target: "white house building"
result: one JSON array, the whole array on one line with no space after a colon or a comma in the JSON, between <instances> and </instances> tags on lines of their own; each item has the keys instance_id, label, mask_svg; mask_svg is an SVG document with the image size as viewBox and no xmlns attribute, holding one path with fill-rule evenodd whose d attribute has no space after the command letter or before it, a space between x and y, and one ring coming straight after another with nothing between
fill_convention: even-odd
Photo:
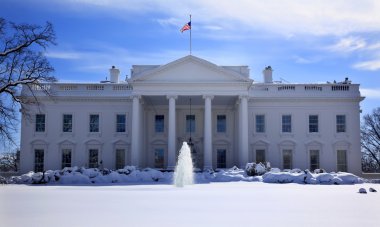
<instances>
[{"instance_id":1,"label":"white house building","mask_svg":"<svg viewBox=\"0 0 380 227\"><path fill-rule=\"evenodd\" d=\"M21 172L57 169L69 166L101 167L113 169L130 165L173 170L182 141L192 141L192 153L195 166L201 169L224 168L235 166L244 167L247 162L270 162L272 167L310 169L322 168L328 171L349 171L357 174L361 173L360 130L360 103L363 99L360 94L358 84L352 84L349 80L339 83L311 84L299 84L277 83L272 81L272 69L268 66L263 72L263 82L256 82L250 79L248 66L219 66L200 58L190 55L164 65L133 65L131 72L131 77L125 81L120 81L119 70L114 67L109 71L111 80L98 83L51 83L31 88L40 101L40 105L30 104L23 107L21 134ZM28 87L24 87L21 94L23 98L33 100L31 91ZM43 89L49 91L50 95L46 95Z\"/></svg>"}]
</instances>

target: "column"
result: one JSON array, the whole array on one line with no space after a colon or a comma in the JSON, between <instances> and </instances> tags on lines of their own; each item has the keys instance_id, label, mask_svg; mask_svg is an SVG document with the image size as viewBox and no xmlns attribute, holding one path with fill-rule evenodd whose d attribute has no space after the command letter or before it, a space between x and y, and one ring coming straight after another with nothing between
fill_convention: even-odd
<instances>
[{"instance_id":1,"label":"column","mask_svg":"<svg viewBox=\"0 0 380 227\"><path fill-rule=\"evenodd\" d=\"M249 154L248 149L248 96L241 96L239 97L240 101L239 112L240 110L239 117L239 127L240 125L239 134L240 139L239 150L239 162L240 168L245 168L245 166L248 161Z\"/></svg>"},{"instance_id":2,"label":"column","mask_svg":"<svg viewBox=\"0 0 380 227\"><path fill-rule=\"evenodd\" d=\"M131 164L137 167L139 166L140 162L140 123L140 100L141 96L135 95L134 97L133 95L132 114L132 120L131 118L132 123L131 142Z\"/></svg>"},{"instance_id":3,"label":"column","mask_svg":"<svg viewBox=\"0 0 380 227\"><path fill-rule=\"evenodd\" d=\"M169 122L168 135L168 164L167 169L174 170L176 163L176 105L175 101L177 98L177 96L166 96L169 100L169 111L168 118Z\"/></svg>"},{"instance_id":4,"label":"column","mask_svg":"<svg viewBox=\"0 0 380 227\"><path fill-rule=\"evenodd\" d=\"M211 105L211 101L214 97L210 95L204 95L203 97L205 100L204 122L204 170L211 169L212 169L212 122Z\"/></svg>"}]
</instances>

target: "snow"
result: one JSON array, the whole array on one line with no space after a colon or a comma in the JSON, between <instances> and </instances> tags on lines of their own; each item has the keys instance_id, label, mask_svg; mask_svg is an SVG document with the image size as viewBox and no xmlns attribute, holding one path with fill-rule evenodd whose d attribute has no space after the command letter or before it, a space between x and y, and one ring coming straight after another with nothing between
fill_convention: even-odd
<instances>
[{"instance_id":1,"label":"snow","mask_svg":"<svg viewBox=\"0 0 380 227\"><path fill-rule=\"evenodd\" d=\"M146 183L157 182L169 184L173 183L173 172L162 172L158 170L150 168L139 170L132 166L126 166L125 168L114 171L105 169L101 170L94 168L82 168L74 167L61 170L47 170L45 174L32 172L16 177L10 178L9 182L19 184L28 184L45 182L49 184L60 184L64 185L85 184L109 184L132 183ZM341 172L335 173L328 173L324 172L316 173L311 173L309 170L303 171L296 169L285 172L273 167L270 171L265 173L265 167L261 163L254 166L246 166L250 168L254 168L255 172L263 176L248 176L245 171L236 167L228 169L221 169L216 172L212 171L199 172L194 174L195 183L226 182L243 181L262 181L266 183L288 183L311 184L355 184L364 183L363 179L350 173Z\"/></svg>"},{"instance_id":2,"label":"snow","mask_svg":"<svg viewBox=\"0 0 380 227\"><path fill-rule=\"evenodd\" d=\"M125 184L88 185L74 186L47 184L49 185L18 185L14 184L0 186L0 214L1 226L19 227L24 226L55 227L66 226L163 226L167 227L176 226L280 226L378 226L378 215L380 211L380 193L372 192L365 194L358 193L359 188L379 188L379 184L341 185L287 184L269 184L261 182L247 182L207 183L190 185L180 188L167 184L152 181L151 183ZM235 176L243 177L236 170ZM225 172L217 177L227 176Z\"/></svg>"}]
</instances>

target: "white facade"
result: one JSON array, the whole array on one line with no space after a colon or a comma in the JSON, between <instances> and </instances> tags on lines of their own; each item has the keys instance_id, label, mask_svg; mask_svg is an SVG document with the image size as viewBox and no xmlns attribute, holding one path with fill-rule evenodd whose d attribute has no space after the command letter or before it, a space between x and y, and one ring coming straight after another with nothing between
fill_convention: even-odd
<instances>
[{"instance_id":1,"label":"white facade","mask_svg":"<svg viewBox=\"0 0 380 227\"><path fill-rule=\"evenodd\" d=\"M347 171L359 174L361 170L360 131L360 96L359 85L347 82L330 84L285 84L272 82L271 67L264 69L264 83L253 82L249 77L249 70L247 66L218 66L202 59L192 56L187 56L162 66L138 65L132 67L131 78L127 81L119 82L119 71L114 67L110 70L112 82L87 84L71 83L53 83L44 85L52 95L48 96L37 86L34 91L41 101L41 105L30 105L23 107L23 112L21 138L21 171L57 169L67 166L103 167L113 169L126 165L167 169L173 169L182 142L192 139L193 144L193 156L196 167L203 169L227 168L234 166L244 167L247 162L269 161L273 167L310 169L322 168L328 171ZM30 90L24 86L22 93L23 98L31 98Z\"/></svg>"}]
</instances>

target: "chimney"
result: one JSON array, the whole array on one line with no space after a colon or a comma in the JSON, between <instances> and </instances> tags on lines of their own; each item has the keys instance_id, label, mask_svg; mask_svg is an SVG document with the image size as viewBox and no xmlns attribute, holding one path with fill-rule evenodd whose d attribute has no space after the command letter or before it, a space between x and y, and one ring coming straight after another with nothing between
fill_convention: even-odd
<instances>
[{"instance_id":1,"label":"chimney","mask_svg":"<svg viewBox=\"0 0 380 227\"><path fill-rule=\"evenodd\" d=\"M273 83L272 74L273 70L272 70L271 66L267 66L263 71L264 83Z\"/></svg>"},{"instance_id":2,"label":"chimney","mask_svg":"<svg viewBox=\"0 0 380 227\"><path fill-rule=\"evenodd\" d=\"M116 66L111 66L113 67L109 70L110 72L110 81L113 83L118 83L119 81L120 70L116 68L114 67Z\"/></svg>"}]
</instances>

